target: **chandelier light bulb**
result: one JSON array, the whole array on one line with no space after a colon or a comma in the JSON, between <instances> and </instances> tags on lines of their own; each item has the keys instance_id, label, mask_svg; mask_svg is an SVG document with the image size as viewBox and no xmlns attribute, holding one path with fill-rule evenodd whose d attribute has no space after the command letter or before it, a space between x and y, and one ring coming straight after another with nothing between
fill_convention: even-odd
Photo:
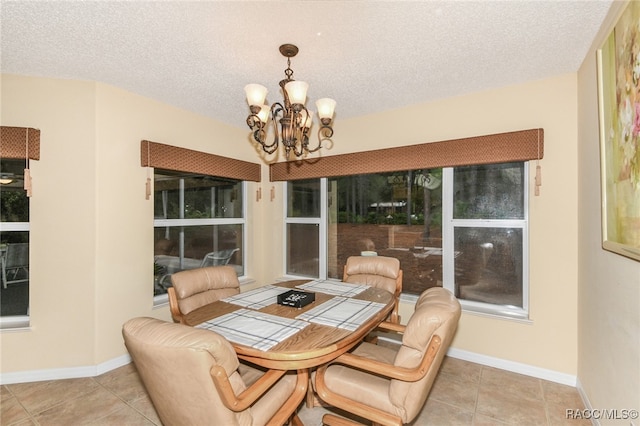
<instances>
[{"instance_id":1,"label":"chandelier light bulb","mask_svg":"<svg viewBox=\"0 0 640 426\"><path fill-rule=\"evenodd\" d=\"M323 98L316 101L316 105L320 119L332 119L336 105L336 101L332 99L328 98Z\"/></svg>"},{"instance_id":2,"label":"chandelier light bulb","mask_svg":"<svg viewBox=\"0 0 640 426\"><path fill-rule=\"evenodd\" d=\"M269 116L270 110L270 106L265 104L261 106L260 112L256 115L258 115L258 117L262 123L267 123Z\"/></svg>"},{"instance_id":3,"label":"chandelier light bulb","mask_svg":"<svg viewBox=\"0 0 640 426\"><path fill-rule=\"evenodd\" d=\"M247 101L250 106L260 106L265 104L266 95L268 91L267 88L259 84L249 84L245 86L245 90Z\"/></svg>"},{"instance_id":4,"label":"chandelier light bulb","mask_svg":"<svg viewBox=\"0 0 640 426\"><path fill-rule=\"evenodd\" d=\"M306 99L307 91L309 86L307 82L301 81L290 81L285 85L285 89L289 97L291 104L299 104L303 105L306 103Z\"/></svg>"}]
</instances>

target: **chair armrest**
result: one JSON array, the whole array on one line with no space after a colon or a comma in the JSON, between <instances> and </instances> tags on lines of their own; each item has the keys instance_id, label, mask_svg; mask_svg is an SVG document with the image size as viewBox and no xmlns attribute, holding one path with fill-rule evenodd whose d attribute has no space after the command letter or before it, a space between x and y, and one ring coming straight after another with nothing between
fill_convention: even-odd
<instances>
[{"instance_id":1,"label":"chair armrest","mask_svg":"<svg viewBox=\"0 0 640 426\"><path fill-rule=\"evenodd\" d=\"M339 417L335 415L327 413L322 418L322 424L329 426L359 426L362 424L356 422L349 419Z\"/></svg>"},{"instance_id":2,"label":"chair armrest","mask_svg":"<svg viewBox=\"0 0 640 426\"><path fill-rule=\"evenodd\" d=\"M391 331L395 332L402 333L406 330L406 326L398 323L394 323L386 321L381 323L376 327L379 329L387 331Z\"/></svg>"},{"instance_id":3,"label":"chair armrest","mask_svg":"<svg viewBox=\"0 0 640 426\"><path fill-rule=\"evenodd\" d=\"M236 396L225 370L221 365L214 365L211 369L210 373L216 388L217 389L222 401L227 408L233 411L237 412L245 410L253 404L257 400L274 384L288 372L285 370L269 370L255 382L241 393Z\"/></svg>"},{"instance_id":4,"label":"chair armrest","mask_svg":"<svg viewBox=\"0 0 640 426\"><path fill-rule=\"evenodd\" d=\"M182 323L184 324L183 320L183 316L179 308L177 300L177 296L173 287L169 287L167 290L168 298L169 302L170 312L174 322Z\"/></svg>"},{"instance_id":5,"label":"chair armrest","mask_svg":"<svg viewBox=\"0 0 640 426\"><path fill-rule=\"evenodd\" d=\"M355 355L351 353L345 353L332 362L342 364L393 379L409 382L414 382L423 378L431 365L441 344L440 336L434 335L430 341L424 356L419 365L413 368L409 368L391 365L386 363Z\"/></svg>"},{"instance_id":6,"label":"chair armrest","mask_svg":"<svg viewBox=\"0 0 640 426\"><path fill-rule=\"evenodd\" d=\"M292 394L273 417L269 420L268 424L279 425L289 424L291 426L304 426L296 414L297 409L301 403L306 397L309 384L309 369L302 369L297 371L297 375L296 388Z\"/></svg>"},{"instance_id":7,"label":"chair armrest","mask_svg":"<svg viewBox=\"0 0 640 426\"><path fill-rule=\"evenodd\" d=\"M369 420L374 420L376 424L387 426L402 426L401 419L376 407L371 406L355 401L333 392L327 387L324 376L330 364L339 363L385 377L412 382L423 378L431 365L441 345L441 338L435 334L431 339L420 365L411 369L396 366L347 353L342 355L332 362L318 367L315 378L316 389L321 399L327 403ZM338 420L333 416L323 418L328 424L339 426L345 425L349 423Z\"/></svg>"}]
</instances>

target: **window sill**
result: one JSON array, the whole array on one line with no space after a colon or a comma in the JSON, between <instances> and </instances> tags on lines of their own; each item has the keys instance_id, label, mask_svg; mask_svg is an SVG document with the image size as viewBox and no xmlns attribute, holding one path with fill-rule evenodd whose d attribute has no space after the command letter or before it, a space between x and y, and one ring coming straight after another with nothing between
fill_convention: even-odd
<instances>
[{"instance_id":1,"label":"window sill","mask_svg":"<svg viewBox=\"0 0 640 426\"><path fill-rule=\"evenodd\" d=\"M0 318L0 331L3 332L26 331L30 331L30 317L26 315L24 316L9 316Z\"/></svg>"},{"instance_id":2,"label":"window sill","mask_svg":"<svg viewBox=\"0 0 640 426\"><path fill-rule=\"evenodd\" d=\"M534 322L529 319L527 312L522 309L522 308L498 305L493 305L485 303L475 302L459 299L463 312L468 314L496 319L512 321L528 324L532 324ZM417 295L403 293L400 297L400 302L413 305L417 302L419 296Z\"/></svg>"}]
</instances>

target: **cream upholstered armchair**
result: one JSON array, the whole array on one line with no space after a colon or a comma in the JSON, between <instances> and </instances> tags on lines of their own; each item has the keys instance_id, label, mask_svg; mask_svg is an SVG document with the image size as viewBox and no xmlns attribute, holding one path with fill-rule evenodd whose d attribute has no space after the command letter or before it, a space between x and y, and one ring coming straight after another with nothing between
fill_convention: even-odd
<instances>
[{"instance_id":1,"label":"cream upholstered armchair","mask_svg":"<svg viewBox=\"0 0 640 426\"><path fill-rule=\"evenodd\" d=\"M171 277L173 287L169 287L167 290L172 317L175 322L183 323L183 316L200 307L239 293L239 282L234 268L230 266L213 266L211 267L199 268L181 271L174 274Z\"/></svg>"},{"instance_id":2,"label":"cream upholstered armchair","mask_svg":"<svg viewBox=\"0 0 640 426\"><path fill-rule=\"evenodd\" d=\"M297 421L296 410L306 394L308 375L305 369L297 373L280 370L261 370L240 363L230 343L217 333L152 318L140 317L126 321L122 330L124 341L161 421L165 426L178 425L283 425L293 419Z\"/></svg>"},{"instance_id":3,"label":"cream upholstered armchair","mask_svg":"<svg viewBox=\"0 0 640 426\"><path fill-rule=\"evenodd\" d=\"M400 263L398 259L392 257L378 256L352 256L347 259L344 269L343 281L349 283L360 283L383 289L395 295L396 299L395 305L389 319L392 323L399 323L400 319L398 312L399 298L402 291L402 281L403 273L400 267Z\"/></svg>"},{"instance_id":4,"label":"cream upholstered armchair","mask_svg":"<svg viewBox=\"0 0 640 426\"><path fill-rule=\"evenodd\" d=\"M383 347L366 342L362 343L351 352L343 354L334 361L318 368L313 380L316 391L322 400L333 406L383 425L401 425L413 421L424 405L443 359L454 335L461 313L460 304L450 292L440 287L434 287L423 292L416 303L415 311L406 326L390 323L382 323L387 330L402 333L402 342L398 349ZM329 413L323 417L323 423L329 425L345 425L354 423Z\"/></svg>"}]
</instances>

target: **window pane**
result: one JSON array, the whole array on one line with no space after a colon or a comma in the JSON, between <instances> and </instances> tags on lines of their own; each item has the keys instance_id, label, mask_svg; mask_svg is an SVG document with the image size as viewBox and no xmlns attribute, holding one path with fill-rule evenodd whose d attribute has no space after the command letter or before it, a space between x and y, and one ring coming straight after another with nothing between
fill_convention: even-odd
<instances>
[{"instance_id":1,"label":"window pane","mask_svg":"<svg viewBox=\"0 0 640 426\"><path fill-rule=\"evenodd\" d=\"M29 315L29 200L24 189L24 176L25 160L19 159L1 159L0 164L0 221L11 226L9 231L5 225L0 233L0 306L0 317L19 316Z\"/></svg>"},{"instance_id":2,"label":"window pane","mask_svg":"<svg viewBox=\"0 0 640 426\"><path fill-rule=\"evenodd\" d=\"M500 305L523 306L523 266L522 262L523 254L523 230L518 228L498 228L456 227L454 231L455 241L454 247L455 253L455 288L456 296L462 299Z\"/></svg>"},{"instance_id":3,"label":"window pane","mask_svg":"<svg viewBox=\"0 0 640 426\"><path fill-rule=\"evenodd\" d=\"M154 295L163 294L171 284L170 275L181 270L192 269L205 266L230 265L234 267L239 276L244 274L243 252L243 225L237 224L234 225L173 226L163 227L155 227L154 232L155 251L154 266Z\"/></svg>"},{"instance_id":4,"label":"window pane","mask_svg":"<svg viewBox=\"0 0 640 426\"><path fill-rule=\"evenodd\" d=\"M480 165L461 167L455 167L454 172L454 219L524 219L524 163L507 163L503 164Z\"/></svg>"},{"instance_id":5,"label":"window pane","mask_svg":"<svg viewBox=\"0 0 640 426\"><path fill-rule=\"evenodd\" d=\"M316 224L299 224L289 223L287 226L287 273L290 274L316 278L319 277L319 226Z\"/></svg>"},{"instance_id":6,"label":"window pane","mask_svg":"<svg viewBox=\"0 0 640 426\"><path fill-rule=\"evenodd\" d=\"M2 266L3 270L0 276L0 316L15 316L28 315L29 303L29 231L16 231L12 232L0 232L0 256L2 256Z\"/></svg>"},{"instance_id":7,"label":"window pane","mask_svg":"<svg viewBox=\"0 0 640 426\"><path fill-rule=\"evenodd\" d=\"M29 222L29 205L28 198L24 189L24 176L25 160L9 160L5 159L0 161L0 220L3 222Z\"/></svg>"},{"instance_id":8,"label":"window pane","mask_svg":"<svg viewBox=\"0 0 640 426\"><path fill-rule=\"evenodd\" d=\"M320 179L312 179L310 180L302 180L289 182L288 187L287 217L320 217Z\"/></svg>"},{"instance_id":9,"label":"window pane","mask_svg":"<svg viewBox=\"0 0 640 426\"><path fill-rule=\"evenodd\" d=\"M188 219L201 218L241 218L243 213L242 202L242 182L234 180L201 175L192 175L160 170L155 172L155 180L154 215L156 219L175 219L184 218ZM180 194L182 184L184 188L184 199L181 205Z\"/></svg>"},{"instance_id":10,"label":"window pane","mask_svg":"<svg viewBox=\"0 0 640 426\"><path fill-rule=\"evenodd\" d=\"M373 254L398 258L403 272L403 292L417 294L432 286L442 285L442 206L441 169L434 169L352 176L329 179L328 186L329 219L328 234L328 278L341 279L348 256Z\"/></svg>"}]
</instances>

